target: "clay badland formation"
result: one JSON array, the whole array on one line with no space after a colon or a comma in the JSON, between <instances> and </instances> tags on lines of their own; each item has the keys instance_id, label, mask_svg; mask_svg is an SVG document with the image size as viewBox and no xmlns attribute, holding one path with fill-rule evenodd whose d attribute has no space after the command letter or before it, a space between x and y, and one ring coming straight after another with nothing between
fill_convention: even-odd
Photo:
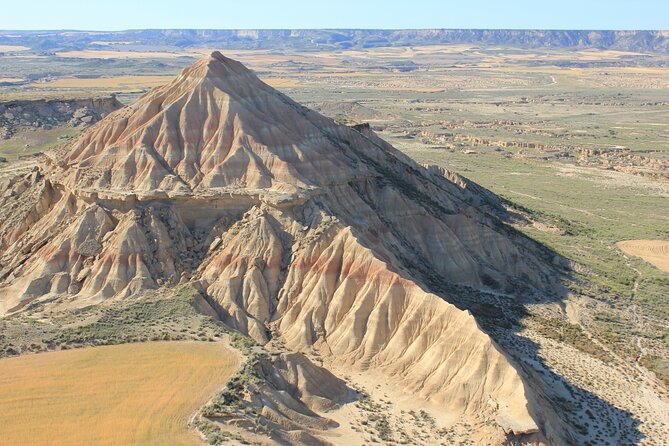
<instances>
[{"instance_id":1,"label":"clay badland formation","mask_svg":"<svg viewBox=\"0 0 669 446\"><path fill-rule=\"evenodd\" d=\"M16 313L38 305L81 307L127 298L152 288L188 283L198 290L217 319L262 344L275 339L294 352L312 352L361 373L375 373L407 393L436 405L453 420L467 420L479 427L471 436L481 444L501 444L512 440L532 444L564 444L570 439L539 388L522 376L510 358L482 331L471 313L457 308L457 288L500 290L507 294L548 294L559 287L552 254L508 228L497 217L505 212L492 194L444 169L422 167L376 136L367 126L345 127L300 105L262 82L241 64L216 52L183 71L172 83L155 89L130 106L112 113L68 145L49 152L32 172L3 180L0 186L0 314ZM329 444L319 434L330 426L314 414L334 403L347 403L352 391L334 375L299 354L283 354L279 371L265 373L279 392L264 397L263 416L286 430L283 442Z\"/></svg>"}]
</instances>

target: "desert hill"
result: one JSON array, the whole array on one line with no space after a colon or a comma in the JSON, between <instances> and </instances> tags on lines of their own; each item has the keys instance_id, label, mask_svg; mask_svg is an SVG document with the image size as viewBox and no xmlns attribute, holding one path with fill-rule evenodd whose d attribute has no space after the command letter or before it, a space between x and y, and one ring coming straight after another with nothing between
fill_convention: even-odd
<instances>
[{"instance_id":1,"label":"desert hill","mask_svg":"<svg viewBox=\"0 0 669 446\"><path fill-rule=\"evenodd\" d=\"M154 89L132 105L110 114L74 141L46 154L34 170L0 178L0 314L13 314L38 305L77 308L130 297L151 289L186 283L197 289L216 318L260 343L279 342L292 351L318 355L362 372L372 371L412 395L436 405L453 420L467 420L479 426L476 436L481 444L563 444L570 439L546 400L479 326L472 314L457 307L457 286L513 295L547 295L559 288L552 253L508 228L497 216L505 212L490 193L448 171L418 165L364 127L345 127L304 107L263 83L243 65L215 52L186 69L170 84ZM300 355L301 373L289 375L309 392L293 391L289 399L283 386L261 391L264 416L287 431L280 441L308 437L313 444L327 444L327 422L298 427L290 423L289 407L308 418L325 405L304 405L315 393L309 379L333 382L336 378ZM332 395L348 395L336 381Z\"/></svg>"}]
</instances>

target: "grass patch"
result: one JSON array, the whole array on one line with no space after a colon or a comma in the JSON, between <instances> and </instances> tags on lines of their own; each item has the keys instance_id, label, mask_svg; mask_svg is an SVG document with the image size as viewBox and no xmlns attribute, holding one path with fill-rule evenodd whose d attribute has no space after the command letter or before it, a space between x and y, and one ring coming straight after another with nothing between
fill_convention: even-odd
<instances>
[{"instance_id":1,"label":"grass patch","mask_svg":"<svg viewBox=\"0 0 669 446\"><path fill-rule=\"evenodd\" d=\"M579 325L572 324L562 319L554 318L542 318L538 316L531 316L535 321L534 328L541 334L546 337L572 346L605 362L613 360L610 355L590 339Z\"/></svg>"},{"instance_id":2,"label":"grass patch","mask_svg":"<svg viewBox=\"0 0 669 446\"><path fill-rule=\"evenodd\" d=\"M0 357L17 355L21 353L104 345L151 341L190 340L213 341L225 332L222 324L207 316L199 314L192 305L198 293L190 284L176 288L173 293L149 295L108 306L98 306L78 310L64 316L54 318L48 323L40 321L26 315L14 316L0 320Z\"/></svg>"},{"instance_id":3,"label":"grass patch","mask_svg":"<svg viewBox=\"0 0 669 446\"><path fill-rule=\"evenodd\" d=\"M652 371L657 377L660 380L666 385L669 385L669 359L656 356L646 356L641 359L642 365Z\"/></svg>"}]
</instances>

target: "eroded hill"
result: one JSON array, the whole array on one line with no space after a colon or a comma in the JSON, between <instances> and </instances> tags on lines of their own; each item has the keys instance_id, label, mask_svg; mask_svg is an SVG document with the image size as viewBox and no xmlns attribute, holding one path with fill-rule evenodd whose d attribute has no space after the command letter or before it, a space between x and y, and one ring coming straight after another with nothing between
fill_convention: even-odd
<instances>
[{"instance_id":1,"label":"eroded hill","mask_svg":"<svg viewBox=\"0 0 669 446\"><path fill-rule=\"evenodd\" d=\"M189 283L205 299L201 309L260 344L281 345L293 354L248 363L255 379L245 399L271 427L273 441L320 444L339 443L327 433L337 424L321 417L328 407L353 403L355 392L308 358L311 354L366 376L374 376L437 409L448 425L477 425L471 437L481 444L571 444L572 432L542 388L542 381L523 372L458 301L461 290L483 290L516 298L557 299L560 295L561 258L509 228L498 218L506 213L492 194L448 171L418 165L363 126L345 127L300 105L262 82L241 64L216 52L183 71L171 84L156 88L132 105L112 113L72 142L46 154L31 172L2 177L0 205L0 314L14 314L36 308L76 309L130 298L149 290ZM213 412L208 417L225 425L244 425Z\"/></svg>"}]
</instances>

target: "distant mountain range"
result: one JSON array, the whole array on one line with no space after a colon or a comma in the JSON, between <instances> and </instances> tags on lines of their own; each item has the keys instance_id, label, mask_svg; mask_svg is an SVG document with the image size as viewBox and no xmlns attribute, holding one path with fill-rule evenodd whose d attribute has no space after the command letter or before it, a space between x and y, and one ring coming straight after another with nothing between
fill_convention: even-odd
<instances>
[{"instance_id":1,"label":"distant mountain range","mask_svg":"<svg viewBox=\"0 0 669 446\"><path fill-rule=\"evenodd\" d=\"M165 29L161 30L132 30L112 32L76 31L0 31L0 45L23 45L37 51L49 51L69 49L104 48L119 44L125 47L159 46L180 48L205 45L235 49L290 49L313 50L359 49L376 47L445 44L500 45L527 48L572 48L585 49L592 48L613 50L669 54L669 31L638 30L634 31L560 30L508 30L452 29L386 30L342 29L332 30L222 30Z\"/></svg>"}]
</instances>

